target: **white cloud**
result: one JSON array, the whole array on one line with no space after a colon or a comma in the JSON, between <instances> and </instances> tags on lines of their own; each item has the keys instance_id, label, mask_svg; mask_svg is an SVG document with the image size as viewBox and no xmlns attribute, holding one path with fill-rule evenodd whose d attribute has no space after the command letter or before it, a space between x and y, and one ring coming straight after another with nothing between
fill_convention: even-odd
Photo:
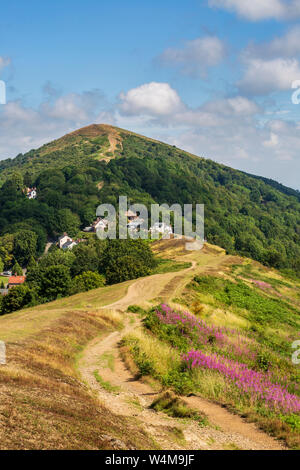
<instances>
[{"instance_id":1,"label":"white cloud","mask_svg":"<svg viewBox=\"0 0 300 470\"><path fill-rule=\"evenodd\" d=\"M218 65L224 58L226 53L226 49L224 43L218 38L214 36L208 36L206 37L198 38L185 43L184 47L180 48L168 48L158 58L161 64L165 66L178 67L181 69L184 74L192 76L205 76L208 68Z\"/></svg>"},{"instance_id":2,"label":"white cloud","mask_svg":"<svg viewBox=\"0 0 300 470\"><path fill-rule=\"evenodd\" d=\"M69 94L43 103L36 109L25 107L21 101L8 102L0 111L0 158L10 157L41 145L76 129L95 122L105 122L117 125L172 144L191 152L252 173L271 177L291 186L299 187L300 161L299 157L300 137L300 124L282 120L278 117L262 124L260 119L263 111L253 100L240 96L211 100L196 108L190 108L183 103L176 91L167 84L157 84L153 87L150 82L125 93L115 108L103 104L100 92L95 91L79 94Z\"/></svg>"},{"instance_id":3,"label":"white cloud","mask_svg":"<svg viewBox=\"0 0 300 470\"><path fill-rule=\"evenodd\" d=\"M300 67L298 59L289 59L279 58L267 60L259 58L245 58L246 71L242 79L237 85L242 93L253 95L264 95L276 91L281 91L290 89L293 81L300 77Z\"/></svg>"},{"instance_id":4,"label":"white cloud","mask_svg":"<svg viewBox=\"0 0 300 470\"><path fill-rule=\"evenodd\" d=\"M178 111L183 108L183 104L177 92L167 83L151 82L130 90L126 94L121 92L120 97L121 101L120 108L122 112L129 115L133 114L155 116L171 115L170 114Z\"/></svg>"},{"instance_id":5,"label":"white cloud","mask_svg":"<svg viewBox=\"0 0 300 470\"><path fill-rule=\"evenodd\" d=\"M211 100L196 108L185 107L168 115L153 114L148 117L138 112L129 116L122 113L116 116L117 125L124 128L129 128L137 132L172 144L191 152L248 172L269 177L296 188L299 188L300 161L299 156L300 136L299 132L300 124L278 118L262 122L260 117L267 114L254 101L242 96Z\"/></svg>"},{"instance_id":6,"label":"white cloud","mask_svg":"<svg viewBox=\"0 0 300 470\"><path fill-rule=\"evenodd\" d=\"M300 27L297 26L290 29L285 35L275 38L269 42L265 42L258 44L251 44L241 53L240 60L244 67L244 75L237 85L242 93L249 95L266 95L275 91L282 91L291 89L292 83L296 80L300 78Z\"/></svg>"},{"instance_id":7,"label":"white cloud","mask_svg":"<svg viewBox=\"0 0 300 470\"><path fill-rule=\"evenodd\" d=\"M296 26L289 30L285 35L281 37L277 37L271 41L267 43L255 44L250 45L246 50L244 54L247 57L258 57L267 59L278 58L278 57L285 58L293 58L296 56L300 55L300 26Z\"/></svg>"},{"instance_id":8,"label":"white cloud","mask_svg":"<svg viewBox=\"0 0 300 470\"><path fill-rule=\"evenodd\" d=\"M209 6L213 7L222 8L236 13L240 16L252 21L256 21L268 19L275 19L279 20L286 19L293 19L300 16L300 4L299 0L208 0Z\"/></svg>"},{"instance_id":9,"label":"white cloud","mask_svg":"<svg viewBox=\"0 0 300 470\"><path fill-rule=\"evenodd\" d=\"M269 140L264 141L263 144L266 147L274 147L278 146L279 142L279 140L278 135L272 132L271 131Z\"/></svg>"},{"instance_id":10,"label":"white cloud","mask_svg":"<svg viewBox=\"0 0 300 470\"><path fill-rule=\"evenodd\" d=\"M256 103L244 97L240 96L236 96L236 97L219 100L211 101L207 103L204 107L206 110L214 113L218 113L222 115L241 116L253 115L258 113L260 109Z\"/></svg>"},{"instance_id":11,"label":"white cloud","mask_svg":"<svg viewBox=\"0 0 300 470\"><path fill-rule=\"evenodd\" d=\"M98 90L94 90L89 92L85 92L81 94L71 93L60 97L55 100L54 103L49 102L43 104L42 108L44 113L53 118L56 119L68 120L81 122L89 119L91 115L103 99L102 93Z\"/></svg>"},{"instance_id":12,"label":"white cloud","mask_svg":"<svg viewBox=\"0 0 300 470\"><path fill-rule=\"evenodd\" d=\"M197 108L186 108L182 111L170 116L166 123L170 125L177 125L193 127L215 128L218 127L226 126L229 118L230 121L243 119L247 120L260 111L260 108L252 101L246 98L237 95L236 97L209 101Z\"/></svg>"},{"instance_id":13,"label":"white cloud","mask_svg":"<svg viewBox=\"0 0 300 470\"><path fill-rule=\"evenodd\" d=\"M0 159L11 157L21 152L23 153L61 136L78 128L96 122L100 122L107 121L114 122L110 110L102 111L103 97L99 90L93 90L79 94L74 93L62 96L53 101L45 101L36 109L24 106L20 100L9 102L0 108Z\"/></svg>"}]
</instances>

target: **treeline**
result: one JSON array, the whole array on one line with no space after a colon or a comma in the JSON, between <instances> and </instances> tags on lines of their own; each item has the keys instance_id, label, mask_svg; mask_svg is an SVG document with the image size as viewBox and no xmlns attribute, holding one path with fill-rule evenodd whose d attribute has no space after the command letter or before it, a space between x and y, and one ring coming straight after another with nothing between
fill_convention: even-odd
<instances>
[{"instance_id":1,"label":"treeline","mask_svg":"<svg viewBox=\"0 0 300 470\"><path fill-rule=\"evenodd\" d=\"M10 313L22 308L36 305L104 286L148 275L156 265L156 261L147 242L140 240L132 241L121 240L101 241L93 237L86 243L79 244L71 251L63 251L55 247L38 262L31 255L27 267L27 276L26 281L22 286L11 288L6 296L0 296L0 314ZM16 264L14 270L19 269Z\"/></svg>"},{"instance_id":2,"label":"treeline","mask_svg":"<svg viewBox=\"0 0 300 470\"><path fill-rule=\"evenodd\" d=\"M76 238L82 228L90 224L95 218L96 207L101 203L110 203L117 206L119 195L127 195L130 203L141 202L150 207L151 203L205 204L205 234L209 242L219 245L229 252L248 256L267 265L300 273L300 205L297 192L271 181L245 174L203 158L194 157L174 147L124 133L122 137L122 146L119 150L116 158L107 163L97 160L98 153L107 143L107 137L103 135L78 141L72 135L69 147L67 137L62 139L63 143L51 143L18 159L16 166L10 165L9 174L4 169L0 176L6 178L0 190L0 257L7 269L17 261L24 267L28 261L28 255L41 256L48 238L56 239L61 233L66 232ZM28 200L21 190L26 186L37 186L38 196L36 200ZM25 257L18 248L22 232L26 234L27 244L30 249Z\"/></svg>"}]
</instances>

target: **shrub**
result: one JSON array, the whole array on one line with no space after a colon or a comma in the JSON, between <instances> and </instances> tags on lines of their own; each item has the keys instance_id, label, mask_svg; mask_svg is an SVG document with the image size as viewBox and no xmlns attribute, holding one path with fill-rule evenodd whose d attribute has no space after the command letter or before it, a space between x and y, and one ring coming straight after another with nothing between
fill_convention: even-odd
<instances>
[{"instance_id":1,"label":"shrub","mask_svg":"<svg viewBox=\"0 0 300 470\"><path fill-rule=\"evenodd\" d=\"M199 412L188 407L186 403L171 391L166 391L160 395L154 400L150 406L150 408L157 411L161 411L165 413L169 416L177 418L187 418L192 419L198 421L202 425L207 425L208 421L205 415Z\"/></svg>"},{"instance_id":2,"label":"shrub","mask_svg":"<svg viewBox=\"0 0 300 470\"><path fill-rule=\"evenodd\" d=\"M71 293L83 292L102 287L105 285L105 280L104 276L92 271L86 271L79 275L74 278L72 287L71 289Z\"/></svg>"}]
</instances>

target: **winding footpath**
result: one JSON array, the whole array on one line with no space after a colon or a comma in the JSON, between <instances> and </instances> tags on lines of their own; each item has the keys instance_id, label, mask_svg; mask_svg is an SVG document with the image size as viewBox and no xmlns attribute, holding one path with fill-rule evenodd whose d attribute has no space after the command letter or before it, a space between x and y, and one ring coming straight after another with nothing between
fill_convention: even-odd
<instances>
[{"instance_id":1,"label":"winding footpath","mask_svg":"<svg viewBox=\"0 0 300 470\"><path fill-rule=\"evenodd\" d=\"M79 370L83 380L97 395L101 403L115 414L130 417L150 435L160 448L167 450L177 450L181 449L194 450L236 449L249 450L281 450L285 449L284 445L258 429L254 424L248 423L240 417L231 413L221 406L196 396L183 398L190 407L206 414L209 422L209 426L201 427L195 421L172 418L162 413L151 410L149 406L161 391L153 388L146 382L136 379L126 367L120 356L119 345L124 336L142 327L140 319L136 315L126 313L126 323L122 331L114 331L103 338L96 338L88 344L79 363ZM151 300L172 298L185 287L194 274L209 269L213 269L222 264L224 257L221 256L202 267L197 266L195 261L189 269L174 273L159 274L140 279L130 286L126 295L120 300L103 308L125 313L129 305L137 304L144 307L152 305ZM110 386L103 387L95 377L95 372Z\"/></svg>"}]
</instances>

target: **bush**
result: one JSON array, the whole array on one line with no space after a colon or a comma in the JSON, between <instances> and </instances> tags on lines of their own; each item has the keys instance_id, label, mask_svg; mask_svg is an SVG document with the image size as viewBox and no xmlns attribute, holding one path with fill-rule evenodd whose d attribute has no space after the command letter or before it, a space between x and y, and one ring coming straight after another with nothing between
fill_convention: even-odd
<instances>
[{"instance_id":1,"label":"bush","mask_svg":"<svg viewBox=\"0 0 300 470\"><path fill-rule=\"evenodd\" d=\"M184 401L178 397L171 391L166 391L153 401L153 402L149 407L157 411L161 411L165 413L169 416L177 418L185 418L192 419L198 421L202 425L207 425L208 421L205 415L199 412L188 407Z\"/></svg>"},{"instance_id":2,"label":"bush","mask_svg":"<svg viewBox=\"0 0 300 470\"><path fill-rule=\"evenodd\" d=\"M51 266L45 270L41 277L39 284L38 291L40 296L49 300L54 300L58 298L58 296L64 297L69 293L71 286L71 282L70 271L67 267L59 265L60 266Z\"/></svg>"},{"instance_id":3,"label":"bush","mask_svg":"<svg viewBox=\"0 0 300 470\"><path fill-rule=\"evenodd\" d=\"M132 305L127 308L127 310L128 312L135 313L142 315L146 314L145 313L145 310L140 307L136 305Z\"/></svg>"},{"instance_id":4,"label":"bush","mask_svg":"<svg viewBox=\"0 0 300 470\"><path fill-rule=\"evenodd\" d=\"M113 284L122 282L144 276L149 275L156 264L156 261L149 245L143 240L110 240L106 248L102 254L100 264L100 269L105 275L108 284Z\"/></svg>"},{"instance_id":5,"label":"bush","mask_svg":"<svg viewBox=\"0 0 300 470\"><path fill-rule=\"evenodd\" d=\"M105 284L105 280L104 276L92 271L86 271L79 275L74 278L73 283L71 290L71 293L75 294L75 293L88 291L92 289L97 289L95 288L103 287Z\"/></svg>"},{"instance_id":6,"label":"bush","mask_svg":"<svg viewBox=\"0 0 300 470\"><path fill-rule=\"evenodd\" d=\"M7 295L3 297L2 304L2 314L9 313L19 310L27 306L34 304L35 300L35 292L26 285L21 285L10 289Z\"/></svg>"}]
</instances>

